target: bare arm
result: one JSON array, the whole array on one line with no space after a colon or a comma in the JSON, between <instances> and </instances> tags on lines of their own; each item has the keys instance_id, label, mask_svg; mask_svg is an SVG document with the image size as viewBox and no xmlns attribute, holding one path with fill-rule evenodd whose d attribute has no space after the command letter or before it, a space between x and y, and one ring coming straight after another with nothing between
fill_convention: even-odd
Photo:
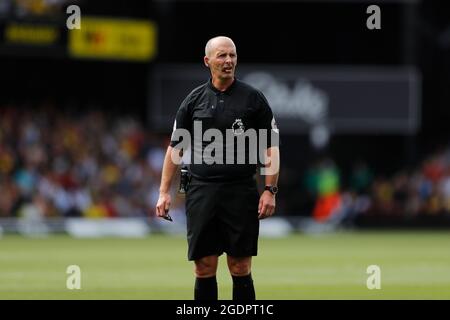
<instances>
[{"instance_id":1,"label":"bare arm","mask_svg":"<svg viewBox=\"0 0 450 320\"><path fill-rule=\"evenodd\" d=\"M160 189L160 193L158 201L156 207L156 215L159 217L164 217L167 213L170 207L171 203L171 197L169 193L171 184L174 176L175 176L178 166L181 161L181 158L177 149L172 148L174 147L169 146L166 153L164 161L161 179Z\"/></svg>"},{"instance_id":2,"label":"bare arm","mask_svg":"<svg viewBox=\"0 0 450 320\"><path fill-rule=\"evenodd\" d=\"M280 163L280 156L278 147L271 147L267 149L267 153L266 160L267 164L264 170L265 175L264 177L265 181L265 185L269 185L276 186L278 182ZM259 219L263 219L272 216L274 213L276 204L275 197L270 191L266 190L261 194L260 198L258 210L259 215Z\"/></svg>"},{"instance_id":3,"label":"bare arm","mask_svg":"<svg viewBox=\"0 0 450 320\"><path fill-rule=\"evenodd\" d=\"M279 148L277 147L271 147L267 149L267 157L266 157L268 164L266 167L267 173L265 176L265 185L269 185L276 186L278 182L280 163L280 157Z\"/></svg>"},{"instance_id":4,"label":"bare arm","mask_svg":"<svg viewBox=\"0 0 450 320\"><path fill-rule=\"evenodd\" d=\"M176 156L177 150L170 146L169 146L166 153L163 166L162 173L160 188L160 193L168 193L174 176L175 176L178 166L179 165L173 162L171 157Z\"/></svg>"}]
</instances>

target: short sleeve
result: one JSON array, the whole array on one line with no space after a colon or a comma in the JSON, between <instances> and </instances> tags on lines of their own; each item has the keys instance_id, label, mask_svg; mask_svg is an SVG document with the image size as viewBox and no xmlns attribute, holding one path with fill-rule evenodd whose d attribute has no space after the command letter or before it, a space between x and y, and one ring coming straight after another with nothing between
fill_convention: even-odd
<instances>
[{"instance_id":1,"label":"short sleeve","mask_svg":"<svg viewBox=\"0 0 450 320\"><path fill-rule=\"evenodd\" d=\"M263 94L259 91L257 91L256 99L257 109L257 121L256 119L258 129L266 129L267 136L268 140L267 146L270 147L275 146L279 146L280 140L278 127L275 118L267 100Z\"/></svg>"},{"instance_id":2,"label":"short sleeve","mask_svg":"<svg viewBox=\"0 0 450 320\"><path fill-rule=\"evenodd\" d=\"M174 147L175 146L183 140L179 136L175 135L176 130L183 129L187 130L187 131L191 132L191 127L192 123L190 115L188 108L189 102L188 104L189 99L189 95L181 104L179 109L178 110L174 121L172 134L170 144L170 146Z\"/></svg>"}]
</instances>

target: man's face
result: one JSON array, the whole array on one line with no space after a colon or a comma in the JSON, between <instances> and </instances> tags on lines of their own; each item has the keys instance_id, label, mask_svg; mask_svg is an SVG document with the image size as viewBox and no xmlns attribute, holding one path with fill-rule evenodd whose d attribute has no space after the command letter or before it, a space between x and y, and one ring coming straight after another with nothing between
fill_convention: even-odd
<instances>
[{"instance_id":1,"label":"man's face","mask_svg":"<svg viewBox=\"0 0 450 320\"><path fill-rule=\"evenodd\" d=\"M205 63L209 66L213 78L218 78L222 80L230 79L234 79L235 69L237 62L237 56L235 47L231 42L223 41L214 46L210 53L209 57L205 57Z\"/></svg>"}]
</instances>

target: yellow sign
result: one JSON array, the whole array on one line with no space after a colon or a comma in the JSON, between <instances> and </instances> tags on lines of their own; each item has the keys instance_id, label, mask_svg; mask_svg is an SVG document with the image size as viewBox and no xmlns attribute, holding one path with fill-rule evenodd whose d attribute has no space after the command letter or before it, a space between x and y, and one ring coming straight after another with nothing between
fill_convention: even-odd
<instances>
[{"instance_id":1,"label":"yellow sign","mask_svg":"<svg viewBox=\"0 0 450 320\"><path fill-rule=\"evenodd\" d=\"M69 53L72 57L81 58L115 59L120 60L125 60L148 61L156 55L156 26L153 22L144 20L134 20L103 18L85 17L81 17L81 29L77 29L69 30Z\"/></svg>"},{"instance_id":2,"label":"yellow sign","mask_svg":"<svg viewBox=\"0 0 450 320\"><path fill-rule=\"evenodd\" d=\"M52 26L41 25L21 24L14 24L7 25L4 32L5 39L7 43L28 44L34 44L43 45L54 44L59 38L59 29Z\"/></svg>"}]
</instances>

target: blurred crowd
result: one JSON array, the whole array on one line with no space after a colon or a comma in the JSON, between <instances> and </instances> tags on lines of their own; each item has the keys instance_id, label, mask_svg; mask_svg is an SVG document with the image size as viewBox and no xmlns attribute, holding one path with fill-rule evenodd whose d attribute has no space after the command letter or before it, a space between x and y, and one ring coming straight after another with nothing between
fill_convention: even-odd
<instances>
[{"instance_id":1,"label":"blurred crowd","mask_svg":"<svg viewBox=\"0 0 450 320\"><path fill-rule=\"evenodd\" d=\"M135 118L121 115L114 115L103 111L75 112L63 112L49 107L39 111L15 107L0 107L0 217L18 216L35 213L50 217L152 217L157 199L161 172L166 148L168 144L168 135L157 135ZM317 221L340 220L351 220L360 214L409 216L450 214L450 149L444 149L427 157L411 171L400 170L391 177L382 177L364 162L355 163L351 172L342 173L337 164L329 157L312 164L305 172L295 172L298 180L298 189L285 188L284 194L295 194L290 201L310 200L309 212ZM290 210L288 201L280 200L279 214L283 215ZM172 209L183 209L183 199L174 196Z\"/></svg>"},{"instance_id":2,"label":"blurred crowd","mask_svg":"<svg viewBox=\"0 0 450 320\"><path fill-rule=\"evenodd\" d=\"M391 179L379 178L374 181L372 187L372 194L374 202L373 210L388 214L395 214L399 213L413 216L420 214L434 215L450 213L450 147L429 155L413 170L409 172L403 170L398 172Z\"/></svg>"},{"instance_id":3,"label":"blurred crowd","mask_svg":"<svg viewBox=\"0 0 450 320\"><path fill-rule=\"evenodd\" d=\"M160 177L165 150L168 141L145 130L136 119L125 117L110 117L104 112L93 112L72 114L49 110L41 112L11 108L0 108L0 216L16 216L24 214L24 210L38 211L46 216L87 217L105 217L126 216L143 217L151 215L157 199Z\"/></svg>"},{"instance_id":4,"label":"blurred crowd","mask_svg":"<svg viewBox=\"0 0 450 320\"><path fill-rule=\"evenodd\" d=\"M305 174L304 183L308 195L312 202L311 210L314 219L320 222L324 221L351 222L360 214L408 219L420 216L427 216L450 215L450 148L445 148L432 154L428 155L412 170L400 169L393 176L388 177L378 174L364 162L356 162L351 171L344 178L337 165L329 158L325 158L313 164Z\"/></svg>"}]
</instances>

